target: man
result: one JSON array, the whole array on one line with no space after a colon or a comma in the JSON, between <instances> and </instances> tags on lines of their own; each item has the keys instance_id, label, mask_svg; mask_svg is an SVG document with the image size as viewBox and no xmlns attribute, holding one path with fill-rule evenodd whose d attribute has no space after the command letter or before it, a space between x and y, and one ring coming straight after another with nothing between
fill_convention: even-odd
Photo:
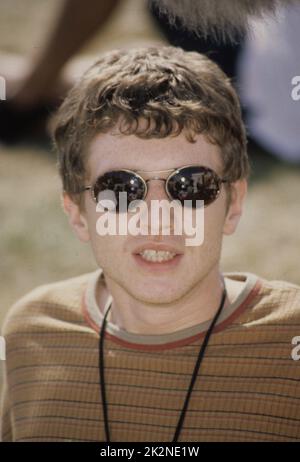
<instances>
[{"instance_id":1,"label":"man","mask_svg":"<svg viewBox=\"0 0 300 462\"><path fill-rule=\"evenodd\" d=\"M169 46L110 51L103 55L84 75L67 97L58 112L54 128L54 138L58 153L58 164L63 186L63 204L73 230L81 242L90 242L98 267L96 271L35 289L16 303L7 315L2 333L6 340L7 355L2 417L2 437L4 441L293 441L300 439L300 371L296 353L300 314L299 309L300 291L298 286L286 282L265 280L252 273L221 273L220 262L223 235L230 235L235 231L242 213L249 169L246 147L246 137L237 96L228 79L218 66L204 56ZM200 209L204 218L204 239L201 245L187 246L185 232L174 234L175 211L167 225L161 220L155 221L155 233L144 220L139 233L103 233L99 222L105 215L103 192L116 200L110 216L126 218L128 224L138 211L129 200L125 215L120 208L120 191L147 206L145 216L152 216L152 205L156 200L174 202L185 211L187 204L195 219Z\"/></svg>"}]
</instances>

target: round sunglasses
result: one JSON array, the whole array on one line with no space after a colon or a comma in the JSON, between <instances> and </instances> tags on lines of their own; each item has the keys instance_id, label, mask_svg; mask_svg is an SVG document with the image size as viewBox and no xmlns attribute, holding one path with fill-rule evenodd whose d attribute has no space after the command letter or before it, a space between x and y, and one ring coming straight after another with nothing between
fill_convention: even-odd
<instances>
[{"instance_id":1,"label":"round sunglasses","mask_svg":"<svg viewBox=\"0 0 300 462\"><path fill-rule=\"evenodd\" d=\"M135 171L124 169L109 171L98 177L94 184L84 187L82 191L90 190L92 195L93 200L97 203L104 198L111 198L115 203L116 211L119 211L119 193L123 192L127 193L127 208L131 202L138 200L144 200L147 194L148 188L147 183L151 180L160 180L165 181L165 191L169 199L179 201L181 205L185 205L184 201L188 201L194 209L197 205L196 201L203 201L204 208L215 201L220 193L222 183L230 182L229 180L222 178L213 170L207 167L188 165L180 168L151 172L139 170ZM160 175L165 175L165 178Z\"/></svg>"}]
</instances>

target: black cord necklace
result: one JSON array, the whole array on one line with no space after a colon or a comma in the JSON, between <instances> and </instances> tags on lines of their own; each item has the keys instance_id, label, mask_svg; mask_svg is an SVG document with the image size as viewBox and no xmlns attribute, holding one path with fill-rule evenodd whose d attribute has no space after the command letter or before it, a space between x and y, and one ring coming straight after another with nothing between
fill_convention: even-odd
<instances>
[{"instance_id":1,"label":"black cord necklace","mask_svg":"<svg viewBox=\"0 0 300 462\"><path fill-rule=\"evenodd\" d=\"M223 279L224 288L221 301L218 309L207 331L200 349L186 397L176 429L173 439L173 442L177 442L182 428L189 401L198 372L205 353L206 348L211 334L224 305L227 293L224 281ZM106 319L112 305L112 301L105 314L102 325L99 340L99 370L101 389L101 393L105 428L106 438L107 442L111 442L108 420L108 416L106 396L104 372L104 333L106 325Z\"/></svg>"}]
</instances>

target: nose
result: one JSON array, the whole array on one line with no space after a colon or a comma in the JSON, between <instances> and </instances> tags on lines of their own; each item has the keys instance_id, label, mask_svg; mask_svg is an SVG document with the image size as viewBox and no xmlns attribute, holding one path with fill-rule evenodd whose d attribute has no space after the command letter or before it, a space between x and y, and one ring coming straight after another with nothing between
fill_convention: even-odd
<instances>
[{"instance_id":1,"label":"nose","mask_svg":"<svg viewBox=\"0 0 300 462\"><path fill-rule=\"evenodd\" d=\"M150 205L152 200L167 200L169 199L166 193L165 188L165 180L163 179L149 179L151 180L147 180L147 194L145 200L146 201L148 206Z\"/></svg>"},{"instance_id":2,"label":"nose","mask_svg":"<svg viewBox=\"0 0 300 462\"><path fill-rule=\"evenodd\" d=\"M147 188L148 186L147 194L144 200L146 203L147 207L144 212L148 215L147 219L148 225L148 234L150 233L156 235L162 234L165 235L169 235L173 234L174 226L174 211L173 207L170 207L170 200L165 189L165 179L152 179L147 181Z\"/></svg>"}]
</instances>

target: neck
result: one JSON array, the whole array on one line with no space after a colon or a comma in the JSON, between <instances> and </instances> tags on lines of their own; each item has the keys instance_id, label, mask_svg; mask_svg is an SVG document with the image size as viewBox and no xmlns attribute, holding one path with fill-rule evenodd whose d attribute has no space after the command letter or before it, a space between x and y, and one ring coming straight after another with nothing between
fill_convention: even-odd
<instances>
[{"instance_id":1,"label":"neck","mask_svg":"<svg viewBox=\"0 0 300 462\"><path fill-rule=\"evenodd\" d=\"M114 281L105 276L106 286L102 287L97 295L97 299L102 312L109 293L112 295L113 301L108 318L112 323L129 332L137 334L150 335L165 334L191 327L198 324L212 319L216 312L220 304L224 288L222 274L216 269L209 274L186 294L178 300L168 304L153 304L138 300L126 291ZM228 296L225 301L224 308L230 304Z\"/></svg>"}]
</instances>

